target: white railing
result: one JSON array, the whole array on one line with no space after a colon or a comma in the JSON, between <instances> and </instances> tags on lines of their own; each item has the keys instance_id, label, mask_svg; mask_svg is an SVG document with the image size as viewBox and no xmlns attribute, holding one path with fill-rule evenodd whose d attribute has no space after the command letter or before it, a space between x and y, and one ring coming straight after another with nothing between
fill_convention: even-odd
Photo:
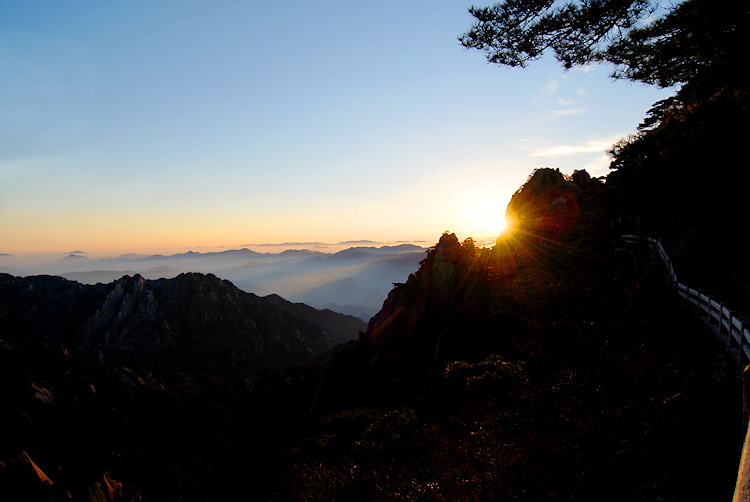
<instances>
[{"instance_id":1,"label":"white railing","mask_svg":"<svg viewBox=\"0 0 750 502\"><path fill-rule=\"evenodd\" d=\"M678 295L687 302L689 306L694 307L696 315L723 339L726 335L727 351L732 355L740 370L750 361L750 328L736 314L722 303L716 301L710 296L679 282L672 263L660 242L652 238L641 238L631 235L625 235L621 237L627 244L636 245L644 243L660 256L665 266ZM750 365L743 371L743 426L745 430L745 438L732 502L750 502L750 430L747 426L750 407Z\"/></svg>"},{"instance_id":2,"label":"white railing","mask_svg":"<svg viewBox=\"0 0 750 502\"><path fill-rule=\"evenodd\" d=\"M622 236L624 243L636 245L644 243L661 258L678 295L690 306L695 308L696 315L726 342L739 368L743 369L744 365L750 363L750 323L744 322L737 314L723 303L717 301L711 297L679 281L670 258L659 241L652 238L641 238L631 235Z\"/></svg>"}]
</instances>

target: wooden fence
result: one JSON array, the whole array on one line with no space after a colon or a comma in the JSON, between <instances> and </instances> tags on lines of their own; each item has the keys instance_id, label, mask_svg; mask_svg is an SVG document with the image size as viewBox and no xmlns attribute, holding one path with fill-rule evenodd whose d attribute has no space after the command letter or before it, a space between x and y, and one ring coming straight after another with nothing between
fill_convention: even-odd
<instances>
[{"instance_id":1,"label":"wooden fence","mask_svg":"<svg viewBox=\"0 0 750 502\"><path fill-rule=\"evenodd\" d=\"M750 323L744 322L736 313L724 304L701 292L679 281L670 258L659 241L652 238L643 238L625 234L622 238L626 244L637 246L645 245L660 257L666 268L673 286L678 294L704 323L710 327L727 345L728 352L739 369L745 368L743 374L743 426L745 430L745 438L732 502L750 502L750 435L748 426L748 416L750 412L750 365L745 367L750 361Z\"/></svg>"}]
</instances>

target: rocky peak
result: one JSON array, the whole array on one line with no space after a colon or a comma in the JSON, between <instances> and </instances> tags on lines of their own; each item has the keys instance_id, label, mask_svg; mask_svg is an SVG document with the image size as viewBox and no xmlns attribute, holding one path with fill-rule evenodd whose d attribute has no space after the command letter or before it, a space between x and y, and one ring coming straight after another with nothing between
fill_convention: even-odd
<instances>
[{"instance_id":1,"label":"rocky peak","mask_svg":"<svg viewBox=\"0 0 750 502\"><path fill-rule=\"evenodd\" d=\"M569 228L575 221L579 213L577 195L580 191L579 183L584 185L591 179L585 171L577 171L572 181L567 181L559 169L541 168L534 171L528 180L513 196L506 210L506 217L513 221L515 227L524 233L546 237L555 236L565 229Z\"/></svg>"},{"instance_id":2,"label":"rocky peak","mask_svg":"<svg viewBox=\"0 0 750 502\"><path fill-rule=\"evenodd\" d=\"M93 351L100 360L119 353L132 353L146 359L157 350L175 346L176 339L161 311L153 291L145 279L139 275L125 276L113 283L113 287L102 304L91 316L81 334L80 345L88 351Z\"/></svg>"},{"instance_id":3,"label":"rocky peak","mask_svg":"<svg viewBox=\"0 0 750 502\"><path fill-rule=\"evenodd\" d=\"M454 306L454 300L471 269L477 251L472 241L468 240L462 246L455 234L444 232L436 246L429 251L419 270L410 276L405 284L396 284L389 294L381 309L370 321L366 332L361 334L360 339L365 344L379 348L406 343L432 329L429 325L444 323L451 314ZM435 318L441 320L434 323Z\"/></svg>"}]
</instances>

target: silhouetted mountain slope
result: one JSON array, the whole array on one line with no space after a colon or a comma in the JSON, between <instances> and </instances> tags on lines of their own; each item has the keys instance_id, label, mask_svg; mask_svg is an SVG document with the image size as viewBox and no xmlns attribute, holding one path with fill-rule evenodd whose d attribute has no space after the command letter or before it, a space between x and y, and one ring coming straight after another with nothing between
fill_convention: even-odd
<instances>
[{"instance_id":1,"label":"silhouetted mountain slope","mask_svg":"<svg viewBox=\"0 0 750 502\"><path fill-rule=\"evenodd\" d=\"M214 276L190 273L172 279L146 280L139 276L126 276L111 284L87 286L52 276L21 278L0 274L0 338L18 343L43 343L53 347L63 347L107 360L130 364L149 364L186 371L206 371L247 375L265 367L283 366L304 361L356 336L364 324L356 318L294 305L277 297L268 299L238 290L230 282L220 280Z\"/></svg>"},{"instance_id":2,"label":"silhouetted mountain slope","mask_svg":"<svg viewBox=\"0 0 750 502\"><path fill-rule=\"evenodd\" d=\"M0 277L0 337L7 340L23 340L52 345L73 347L88 320L106 300L110 288L102 285L88 286L51 276L41 276L21 278L3 274Z\"/></svg>"},{"instance_id":3,"label":"silhouetted mountain slope","mask_svg":"<svg viewBox=\"0 0 750 502\"><path fill-rule=\"evenodd\" d=\"M359 318L351 315L343 315L328 309L317 309L300 302L295 303L287 301L278 295L272 294L262 298L284 312L288 312L293 317L297 317L305 319L324 328L331 333L334 340L343 343L356 338L351 335L354 333L359 333L365 326Z\"/></svg>"}]
</instances>

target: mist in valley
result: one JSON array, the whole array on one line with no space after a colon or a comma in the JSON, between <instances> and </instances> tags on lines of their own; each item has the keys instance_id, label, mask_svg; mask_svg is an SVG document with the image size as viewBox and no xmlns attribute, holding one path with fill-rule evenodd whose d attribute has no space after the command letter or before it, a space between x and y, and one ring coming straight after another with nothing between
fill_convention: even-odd
<instances>
[{"instance_id":1,"label":"mist in valley","mask_svg":"<svg viewBox=\"0 0 750 502\"><path fill-rule=\"evenodd\" d=\"M276 294L290 301L304 303L313 307L356 316L366 321L378 311L394 283L403 282L419 268L419 263L424 259L427 248L413 244L379 245L344 247L347 243L332 245L309 242L311 249L282 249L283 245L266 245L257 247L260 251L245 248L213 252L188 252L166 255L124 254L113 257L88 257L86 253L78 250L56 255L15 256L8 254L0 256L0 271L18 276L43 275L56 275L85 284L109 283L127 275L132 276L138 274L147 279L172 278L187 272L209 273L230 281L242 290L261 296Z\"/></svg>"}]
</instances>

